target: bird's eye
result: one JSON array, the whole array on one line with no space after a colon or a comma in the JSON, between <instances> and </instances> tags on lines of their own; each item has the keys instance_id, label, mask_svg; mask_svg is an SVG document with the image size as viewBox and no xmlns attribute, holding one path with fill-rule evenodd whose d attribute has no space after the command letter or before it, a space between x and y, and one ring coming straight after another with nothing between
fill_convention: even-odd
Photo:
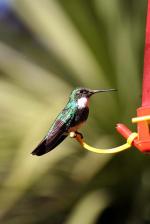
<instances>
[{"instance_id":1,"label":"bird's eye","mask_svg":"<svg viewBox=\"0 0 150 224\"><path fill-rule=\"evenodd\" d=\"M85 90L80 90L81 95L82 94L86 94L88 92Z\"/></svg>"}]
</instances>

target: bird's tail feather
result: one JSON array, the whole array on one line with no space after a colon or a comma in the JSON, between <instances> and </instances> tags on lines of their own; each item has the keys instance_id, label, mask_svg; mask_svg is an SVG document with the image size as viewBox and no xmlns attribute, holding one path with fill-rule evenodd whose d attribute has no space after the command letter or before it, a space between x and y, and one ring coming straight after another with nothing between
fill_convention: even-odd
<instances>
[{"instance_id":1,"label":"bird's tail feather","mask_svg":"<svg viewBox=\"0 0 150 224\"><path fill-rule=\"evenodd\" d=\"M46 153L46 139L43 139L37 147L33 150L31 154L34 155L40 156Z\"/></svg>"},{"instance_id":2,"label":"bird's tail feather","mask_svg":"<svg viewBox=\"0 0 150 224\"><path fill-rule=\"evenodd\" d=\"M43 139L37 147L33 150L31 154L34 155L40 156L47 153L52 150L59 144L68 136L66 135L62 135L54 139L52 140L54 141L48 142L46 138Z\"/></svg>"}]
</instances>

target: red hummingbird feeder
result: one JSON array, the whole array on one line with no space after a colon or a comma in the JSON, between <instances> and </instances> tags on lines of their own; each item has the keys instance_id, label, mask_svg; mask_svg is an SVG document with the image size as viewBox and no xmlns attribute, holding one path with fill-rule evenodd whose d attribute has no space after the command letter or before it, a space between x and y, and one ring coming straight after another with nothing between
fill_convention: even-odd
<instances>
[{"instance_id":1,"label":"red hummingbird feeder","mask_svg":"<svg viewBox=\"0 0 150 224\"><path fill-rule=\"evenodd\" d=\"M119 152L131 147L132 145L144 153L150 153L150 0L148 0L147 11L146 33L145 38L144 62L143 77L142 98L142 105L137 110L137 116L136 118L132 118L132 123L137 123L137 133L133 132L127 128L124 124L119 123L116 127L117 131L125 138L127 139L127 143L123 145L110 149L101 149L90 146L84 142L80 135L75 135L75 133L70 133L70 137L75 137L75 138L82 146L83 147L88 150L97 153L114 153Z\"/></svg>"},{"instance_id":2,"label":"red hummingbird feeder","mask_svg":"<svg viewBox=\"0 0 150 224\"><path fill-rule=\"evenodd\" d=\"M137 129L138 137L134 139L132 144L142 152L146 153L150 151L150 0L148 0L147 13L146 31L145 40L144 62L143 77L142 97L142 105L137 110L137 117L132 119L132 123L137 123ZM124 124L117 124L117 131L127 139L130 136L131 132Z\"/></svg>"}]
</instances>

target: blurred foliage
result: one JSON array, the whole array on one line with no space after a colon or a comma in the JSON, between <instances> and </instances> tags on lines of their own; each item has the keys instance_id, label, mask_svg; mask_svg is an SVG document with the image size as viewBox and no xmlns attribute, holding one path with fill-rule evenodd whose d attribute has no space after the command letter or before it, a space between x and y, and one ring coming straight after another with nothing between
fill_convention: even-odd
<instances>
[{"instance_id":1,"label":"blurred foliage","mask_svg":"<svg viewBox=\"0 0 150 224\"><path fill-rule=\"evenodd\" d=\"M89 119L82 131L86 139L91 145L103 147L118 145L124 141L115 131L115 123L123 122L130 126L130 120L136 113L136 108L140 105L141 97L141 88L146 10L147 0L141 0L60 0L0 0L0 150L0 223L7 224L41 224L45 223L54 224L104 224L108 223L123 224L135 224L150 223L150 178L149 157L140 153L135 149L115 155L99 155L84 151L76 142L69 138L49 154L39 158L31 156L30 153L45 134L54 118L64 106L72 89L78 86L83 86L93 88L118 88L118 93L97 95L91 99L91 107Z\"/></svg>"}]
</instances>

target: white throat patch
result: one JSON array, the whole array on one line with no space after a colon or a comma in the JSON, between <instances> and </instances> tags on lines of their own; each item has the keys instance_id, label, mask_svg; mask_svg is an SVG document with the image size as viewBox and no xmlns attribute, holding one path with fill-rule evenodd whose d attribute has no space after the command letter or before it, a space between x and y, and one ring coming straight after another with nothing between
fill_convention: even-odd
<instances>
[{"instance_id":1,"label":"white throat patch","mask_svg":"<svg viewBox=\"0 0 150 224\"><path fill-rule=\"evenodd\" d=\"M85 97L81 97L83 98L78 99L77 103L78 105L79 110L80 109L85 108L88 102L88 99Z\"/></svg>"}]
</instances>

